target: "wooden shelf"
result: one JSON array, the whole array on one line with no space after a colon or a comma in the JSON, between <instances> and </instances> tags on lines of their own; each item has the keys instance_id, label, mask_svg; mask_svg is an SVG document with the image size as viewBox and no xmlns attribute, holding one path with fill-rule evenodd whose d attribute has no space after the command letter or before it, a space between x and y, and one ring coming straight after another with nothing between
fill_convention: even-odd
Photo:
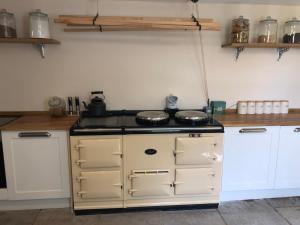
<instances>
[{"instance_id":1,"label":"wooden shelf","mask_svg":"<svg viewBox=\"0 0 300 225\"><path fill-rule=\"evenodd\" d=\"M82 32L117 31L159 31L190 30L195 31L203 30L220 31L220 25L212 19L206 18L197 19L194 17L189 18L171 17L144 17L122 16L95 16L65 15L61 15L54 19L54 23L61 23L67 25L69 28L64 29L65 32Z\"/></svg>"},{"instance_id":2,"label":"wooden shelf","mask_svg":"<svg viewBox=\"0 0 300 225\"><path fill-rule=\"evenodd\" d=\"M277 43L269 43L271 44L263 43L232 43L228 44L224 44L223 43L222 48L232 48L236 49L236 59L237 61L239 57L241 52L243 52L245 48L270 48L277 49L279 55L278 60L279 61L284 53L288 51L289 49L294 48L300 48L300 44L295 44Z\"/></svg>"},{"instance_id":3,"label":"wooden shelf","mask_svg":"<svg viewBox=\"0 0 300 225\"><path fill-rule=\"evenodd\" d=\"M0 43L12 43L17 44L15 43L24 44L32 44L36 46L37 46L40 51L42 58L45 58L45 45L50 44L60 44L60 42L58 40L45 38L0 38Z\"/></svg>"}]
</instances>

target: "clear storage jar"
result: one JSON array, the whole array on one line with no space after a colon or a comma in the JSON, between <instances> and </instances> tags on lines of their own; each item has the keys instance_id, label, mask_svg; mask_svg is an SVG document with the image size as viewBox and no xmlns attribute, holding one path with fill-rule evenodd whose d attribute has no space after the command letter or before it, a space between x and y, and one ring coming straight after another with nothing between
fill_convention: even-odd
<instances>
[{"instance_id":1,"label":"clear storage jar","mask_svg":"<svg viewBox=\"0 0 300 225\"><path fill-rule=\"evenodd\" d=\"M277 41L277 37L278 23L276 19L272 19L269 15L266 19L262 20L259 22L258 31L258 35L257 42L260 43L276 43Z\"/></svg>"},{"instance_id":2,"label":"clear storage jar","mask_svg":"<svg viewBox=\"0 0 300 225\"><path fill-rule=\"evenodd\" d=\"M3 9L1 9L0 12L0 37L3 38L13 38L17 37L16 30L16 22L14 14L7 12L7 10Z\"/></svg>"},{"instance_id":3,"label":"clear storage jar","mask_svg":"<svg viewBox=\"0 0 300 225\"><path fill-rule=\"evenodd\" d=\"M49 21L48 15L40 11L42 10L38 9L33 12L29 13L30 21L30 34L31 38L50 38Z\"/></svg>"},{"instance_id":4,"label":"clear storage jar","mask_svg":"<svg viewBox=\"0 0 300 225\"><path fill-rule=\"evenodd\" d=\"M294 18L291 20L286 22L284 27L284 31L283 42L286 43L300 43L300 20L296 19L298 18Z\"/></svg>"},{"instance_id":5,"label":"clear storage jar","mask_svg":"<svg viewBox=\"0 0 300 225\"><path fill-rule=\"evenodd\" d=\"M249 19L245 19L242 15L238 18L233 20L232 23L231 43L248 43L249 41Z\"/></svg>"}]
</instances>

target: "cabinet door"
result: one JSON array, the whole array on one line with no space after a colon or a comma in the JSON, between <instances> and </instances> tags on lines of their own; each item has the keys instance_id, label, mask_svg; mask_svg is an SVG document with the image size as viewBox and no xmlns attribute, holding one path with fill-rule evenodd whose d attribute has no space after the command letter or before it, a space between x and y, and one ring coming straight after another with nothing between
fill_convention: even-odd
<instances>
[{"instance_id":1,"label":"cabinet door","mask_svg":"<svg viewBox=\"0 0 300 225\"><path fill-rule=\"evenodd\" d=\"M67 132L3 132L2 134L6 173L7 177L7 184L9 199L15 200L32 199L65 198L69 196L69 178L68 155L68 151Z\"/></svg>"},{"instance_id":2,"label":"cabinet door","mask_svg":"<svg viewBox=\"0 0 300 225\"><path fill-rule=\"evenodd\" d=\"M153 170L149 171L133 171L131 177L130 175L131 183L131 188L129 192L133 197L160 196L169 196L171 187L170 175L169 171L156 171Z\"/></svg>"},{"instance_id":3,"label":"cabinet door","mask_svg":"<svg viewBox=\"0 0 300 225\"><path fill-rule=\"evenodd\" d=\"M79 154L79 159L77 162L81 168L94 168L115 167L120 167L121 163L121 154L122 156L121 147L121 139L88 139L86 140L79 140L79 146L78 144Z\"/></svg>"},{"instance_id":4,"label":"cabinet door","mask_svg":"<svg viewBox=\"0 0 300 225\"><path fill-rule=\"evenodd\" d=\"M277 145L279 136L279 127L241 127L237 128L225 128L225 141L224 154L223 169L222 190L225 191L253 190L266 189L271 189L274 187L274 183L276 164Z\"/></svg>"},{"instance_id":5,"label":"cabinet door","mask_svg":"<svg viewBox=\"0 0 300 225\"><path fill-rule=\"evenodd\" d=\"M277 189L284 188L300 188L300 165L299 161L300 155L300 127L281 127L280 134L279 149L278 154L276 174L276 182L275 186Z\"/></svg>"},{"instance_id":6,"label":"cabinet door","mask_svg":"<svg viewBox=\"0 0 300 225\"><path fill-rule=\"evenodd\" d=\"M121 172L119 171L95 171L93 172L81 172L80 174L81 176L77 178L80 183L80 190L77 194L83 199L92 199L96 198L109 199L118 198L120 199L122 195Z\"/></svg>"},{"instance_id":7,"label":"cabinet door","mask_svg":"<svg viewBox=\"0 0 300 225\"><path fill-rule=\"evenodd\" d=\"M213 193L215 189L213 180L215 175L212 169L210 168L195 168L191 169L176 169L175 193L177 195L194 195L209 194Z\"/></svg>"},{"instance_id":8,"label":"cabinet door","mask_svg":"<svg viewBox=\"0 0 300 225\"><path fill-rule=\"evenodd\" d=\"M192 138L187 137L183 138L176 138L176 148L175 152L176 158L176 164L181 165L191 165L195 164L200 165L209 165L213 163L216 158L215 154L214 156L214 151L216 146L216 142L214 138L212 137L204 137Z\"/></svg>"}]
</instances>

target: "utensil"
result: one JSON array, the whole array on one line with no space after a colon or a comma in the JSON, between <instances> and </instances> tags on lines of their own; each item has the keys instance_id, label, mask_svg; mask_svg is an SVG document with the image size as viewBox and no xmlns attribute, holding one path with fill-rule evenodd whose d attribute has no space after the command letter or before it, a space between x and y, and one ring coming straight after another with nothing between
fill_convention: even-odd
<instances>
[{"instance_id":1,"label":"utensil","mask_svg":"<svg viewBox=\"0 0 300 225\"><path fill-rule=\"evenodd\" d=\"M68 107L69 115L73 115L73 98L72 97L68 97Z\"/></svg>"}]
</instances>

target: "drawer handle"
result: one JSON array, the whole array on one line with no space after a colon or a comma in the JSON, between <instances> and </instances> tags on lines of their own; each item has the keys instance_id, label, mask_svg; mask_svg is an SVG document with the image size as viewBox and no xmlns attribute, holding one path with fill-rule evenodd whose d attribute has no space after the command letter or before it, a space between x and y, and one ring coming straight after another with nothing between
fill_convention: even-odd
<instances>
[{"instance_id":1,"label":"drawer handle","mask_svg":"<svg viewBox=\"0 0 300 225\"><path fill-rule=\"evenodd\" d=\"M82 148L84 148L84 145L80 144L76 144L78 145L75 145L75 149L80 150Z\"/></svg>"},{"instance_id":2,"label":"drawer handle","mask_svg":"<svg viewBox=\"0 0 300 225\"><path fill-rule=\"evenodd\" d=\"M86 160L78 160L75 162L79 167L82 163L86 163L88 161Z\"/></svg>"},{"instance_id":3,"label":"drawer handle","mask_svg":"<svg viewBox=\"0 0 300 225\"><path fill-rule=\"evenodd\" d=\"M238 132L241 133L263 133L267 132L267 129L265 128L250 128L248 129L244 128L246 129L242 129Z\"/></svg>"},{"instance_id":4,"label":"drawer handle","mask_svg":"<svg viewBox=\"0 0 300 225\"><path fill-rule=\"evenodd\" d=\"M47 132L21 132L17 135L21 138L27 138L42 137L47 137L45 138L51 137L51 133Z\"/></svg>"},{"instance_id":5,"label":"drawer handle","mask_svg":"<svg viewBox=\"0 0 300 225\"><path fill-rule=\"evenodd\" d=\"M85 191L80 191L76 193L78 194L77 195L82 198L84 194L85 195L88 193Z\"/></svg>"},{"instance_id":6,"label":"drawer handle","mask_svg":"<svg viewBox=\"0 0 300 225\"><path fill-rule=\"evenodd\" d=\"M132 195L134 193L140 191L136 189L130 189L129 188L128 193Z\"/></svg>"},{"instance_id":7,"label":"drawer handle","mask_svg":"<svg viewBox=\"0 0 300 225\"><path fill-rule=\"evenodd\" d=\"M87 178L85 177L76 177L76 179L79 183L83 180L87 180Z\"/></svg>"},{"instance_id":8,"label":"drawer handle","mask_svg":"<svg viewBox=\"0 0 300 225\"><path fill-rule=\"evenodd\" d=\"M295 128L294 132L300 132L300 128Z\"/></svg>"}]
</instances>

